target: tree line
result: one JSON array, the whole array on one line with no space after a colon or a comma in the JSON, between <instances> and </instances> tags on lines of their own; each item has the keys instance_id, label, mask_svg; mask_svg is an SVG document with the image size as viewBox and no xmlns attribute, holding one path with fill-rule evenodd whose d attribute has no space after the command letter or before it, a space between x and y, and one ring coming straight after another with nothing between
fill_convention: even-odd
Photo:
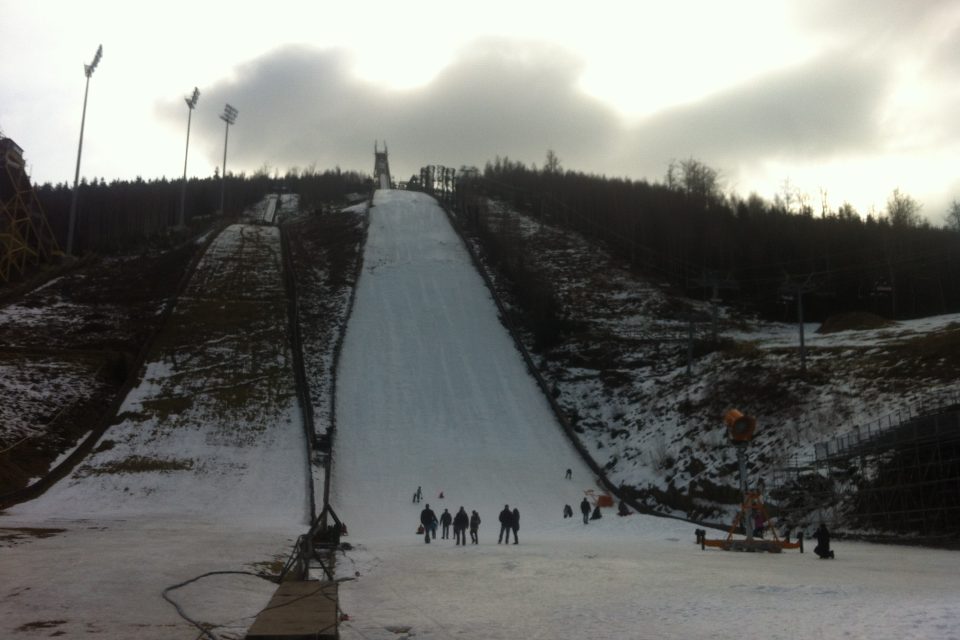
<instances>
[{"instance_id":1,"label":"tree line","mask_svg":"<svg viewBox=\"0 0 960 640\"><path fill-rule=\"evenodd\" d=\"M91 251L105 253L136 245L166 234L178 225L183 181L163 178L147 180L138 177L133 180L82 180L78 188L76 224L74 234L74 252L78 254ZM249 176L243 173L227 175L225 183L219 176L188 179L185 193L184 222L188 227L219 212L222 191L225 215L235 215L260 200L268 193L284 190L301 194L301 207L317 207L322 202L339 199L354 191L370 191L372 178L353 172L344 172L338 169L321 172L292 170L281 176L259 171ZM34 188L60 247L67 246L72 189L65 183L54 185L47 183Z\"/></svg>"},{"instance_id":2,"label":"tree line","mask_svg":"<svg viewBox=\"0 0 960 640\"><path fill-rule=\"evenodd\" d=\"M490 197L504 200L519 211L573 229L601 241L639 272L667 281L694 298L717 295L743 303L768 318L796 320L798 303L801 298L806 321L821 321L832 314L865 310L896 319L960 311L960 235L948 216L948 227L938 229L922 219L918 202L896 189L888 201L886 215L861 216L847 203L832 211L824 204L818 215L804 198L778 197L771 203L754 194L746 198L724 195L717 171L694 159L671 163L662 182L606 177L564 170L551 151L542 170L502 157L488 163L473 188ZM960 224L960 205L955 201L950 211L957 210Z\"/></svg>"}]
</instances>

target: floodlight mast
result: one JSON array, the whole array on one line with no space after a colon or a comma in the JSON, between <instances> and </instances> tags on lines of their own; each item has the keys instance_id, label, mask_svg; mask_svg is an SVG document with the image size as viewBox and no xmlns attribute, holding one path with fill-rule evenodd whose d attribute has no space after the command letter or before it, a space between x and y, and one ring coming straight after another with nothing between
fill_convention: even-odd
<instances>
[{"instance_id":1,"label":"floodlight mast","mask_svg":"<svg viewBox=\"0 0 960 640\"><path fill-rule=\"evenodd\" d=\"M235 123L239 111L228 103L225 106L224 111L219 117L226 122L226 127L224 149L224 155L222 167L222 180L220 204L220 211L222 216L225 212L224 208L225 204L226 165L229 126Z\"/></svg>"},{"instance_id":2,"label":"floodlight mast","mask_svg":"<svg viewBox=\"0 0 960 640\"><path fill-rule=\"evenodd\" d=\"M73 254L74 235L76 223L76 217L78 193L78 186L85 122L85 117L90 79L102 56L102 52L103 48L101 43L98 48L92 61L89 65L84 65L86 79L84 96L77 158L73 191L70 208L66 252L69 256Z\"/></svg>"},{"instance_id":3,"label":"floodlight mast","mask_svg":"<svg viewBox=\"0 0 960 640\"><path fill-rule=\"evenodd\" d=\"M184 98L188 108L188 121L184 167L183 179L181 191L181 198L178 221L178 227L183 228L185 225L185 199L187 176L187 166L189 146L189 142L192 114L193 109L195 108L199 98L200 92L196 86L190 98Z\"/></svg>"}]
</instances>

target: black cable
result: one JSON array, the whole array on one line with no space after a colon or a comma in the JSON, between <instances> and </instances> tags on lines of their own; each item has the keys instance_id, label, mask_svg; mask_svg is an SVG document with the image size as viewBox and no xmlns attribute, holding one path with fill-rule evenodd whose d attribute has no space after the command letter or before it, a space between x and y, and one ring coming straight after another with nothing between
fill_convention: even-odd
<instances>
[{"instance_id":1,"label":"black cable","mask_svg":"<svg viewBox=\"0 0 960 640\"><path fill-rule=\"evenodd\" d=\"M200 630L201 634L198 638L205 636L212 640L219 640L209 630L204 628L201 624L189 617L178 604L168 596L168 592L178 589L197 581L203 578L215 575L249 575L273 582L274 580L262 574L246 571L213 571L202 574L180 583L165 588L162 593L162 597L175 608L180 617Z\"/></svg>"}]
</instances>

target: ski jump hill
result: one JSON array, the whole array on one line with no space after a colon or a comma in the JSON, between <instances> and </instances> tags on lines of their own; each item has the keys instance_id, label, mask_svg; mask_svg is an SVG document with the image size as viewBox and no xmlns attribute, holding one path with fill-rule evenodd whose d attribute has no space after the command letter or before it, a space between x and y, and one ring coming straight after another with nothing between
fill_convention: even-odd
<instances>
[{"instance_id":1,"label":"ski jump hill","mask_svg":"<svg viewBox=\"0 0 960 640\"><path fill-rule=\"evenodd\" d=\"M422 486L424 499L439 514L447 507L452 515L461 507L480 512L484 541L491 541L502 506L519 507L523 534L547 522L555 522L565 503L575 507L594 484L589 471L557 423L550 408L499 319L490 294L442 210L431 197L415 192L378 190L373 201L362 270L338 368L337 419L331 501L353 537L365 539L397 536L423 544L414 535L422 505L412 507L412 494ZM565 469L573 469L573 480L564 480Z\"/></svg>"},{"instance_id":2,"label":"ski jump hill","mask_svg":"<svg viewBox=\"0 0 960 640\"><path fill-rule=\"evenodd\" d=\"M955 638L960 624L960 556L945 551L838 542L836 561L818 561L813 554L751 554L699 550L691 523L636 514L621 518L606 508L603 519L583 524L576 504L598 485L555 418L497 315L496 306L444 212L431 197L413 192L379 190L373 198L362 268L337 370L331 503L349 530L335 563L344 640L576 638L653 638L711 640L730 632L745 640L806 637ZM28 639L49 637L177 640L242 638L277 586L249 573L282 562L308 524L306 440L296 398L283 285L280 234L276 227L232 224L212 243L147 363L145 376L92 456L44 495L0 514L0 638ZM428 545L415 532L424 503L438 514L463 507L482 516L478 545L457 546L439 538ZM505 503L520 510L519 545L497 545L498 513ZM562 518L564 504L574 506L575 518ZM169 596L194 623L189 623L164 597ZM424 502L411 502L418 485Z\"/></svg>"}]
</instances>

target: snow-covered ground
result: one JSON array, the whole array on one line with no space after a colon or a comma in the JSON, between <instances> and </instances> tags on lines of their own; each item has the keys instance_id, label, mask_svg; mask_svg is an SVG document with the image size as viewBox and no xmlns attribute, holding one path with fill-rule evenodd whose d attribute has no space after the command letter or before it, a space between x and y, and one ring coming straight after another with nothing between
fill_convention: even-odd
<instances>
[{"instance_id":1,"label":"snow-covered ground","mask_svg":"<svg viewBox=\"0 0 960 640\"><path fill-rule=\"evenodd\" d=\"M0 638L24 637L193 638L198 634L161 596L164 589L210 571L255 571L287 554L309 520L304 429L296 402L286 329L286 299L280 268L280 238L277 227L232 225L215 238L151 353L141 382L127 397L117 418L91 456L68 477L39 498L6 511L0 518ZM255 576L231 575L207 577L171 594L198 621L217 625L220 637L240 637L276 586Z\"/></svg>"},{"instance_id":2,"label":"snow-covered ground","mask_svg":"<svg viewBox=\"0 0 960 640\"><path fill-rule=\"evenodd\" d=\"M556 424L496 316L495 307L443 213L422 194L387 191L376 193L361 275L339 369L332 505L348 526L351 549L337 556L342 611L351 618L339 627L344 639L449 638L737 638L743 640L781 638L951 639L960 637L960 555L952 552L835 542L836 561L820 561L811 553L755 554L702 550L694 542L694 526L680 521L636 515L619 518L609 508L598 522L562 518L561 509L597 486ZM290 457L289 468L216 466L217 473L238 483L223 505L210 504L198 473L186 484L184 469L130 477L135 493L125 514L111 508L124 487L104 487L96 474L71 480L34 503L11 509L0 520L0 638L198 638L198 630L186 624L160 595L164 588L209 571L247 569L286 551L302 529L302 485L284 478L302 478L302 457ZM211 624L215 638L239 638L274 590L271 584L243 574L205 577L170 594L194 618ZM481 514L480 545L461 547L440 538L427 546L415 531L421 507L410 500L418 484L434 509L475 509ZM221 429L214 438L183 437L179 460L203 453L225 462L232 448ZM520 545L496 545L497 513L505 503L521 509ZM264 287L271 276L234 275L225 265L207 272L211 291L225 278L242 287ZM268 452L280 445L287 426L280 422L246 445ZM286 360L283 338L263 328L243 335L276 343L276 363ZM177 488L180 511L150 509L152 500ZM201 432L215 416L184 412L198 423L177 425L185 433ZM278 502L270 522L257 517L261 496ZM174 435L158 431L140 443L147 450ZM276 298L252 295L250 301L283 308ZM139 423L128 418L120 432L134 434ZM165 383L147 380L139 398ZM272 248L269 231L255 236ZM237 254L212 253L238 264ZM258 260L274 261L269 249ZM193 380L204 372L191 366Z\"/></svg>"},{"instance_id":3,"label":"snow-covered ground","mask_svg":"<svg viewBox=\"0 0 960 640\"><path fill-rule=\"evenodd\" d=\"M426 196L401 192L376 193L361 278L341 360L334 484L335 506L347 524L354 549L340 558L338 574L351 580L341 585L341 607L352 619L341 625L341 637L352 639L423 638L720 638L953 638L960 632L960 555L951 552L836 543L837 561L819 561L813 553L753 554L701 550L694 542L694 526L679 521L635 515L620 519L609 509L604 518L584 526L580 518L562 519L562 504L576 505L584 491L596 486L554 422L507 334L498 324L495 307L442 213ZM418 484L433 509L477 509L482 517L479 546L456 547L450 539L426 545L414 532L421 506L410 502ZM521 510L520 545L497 546L497 514L505 502ZM573 468L573 481L562 478L566 467Z\"/></svg>"}]
</instances>

